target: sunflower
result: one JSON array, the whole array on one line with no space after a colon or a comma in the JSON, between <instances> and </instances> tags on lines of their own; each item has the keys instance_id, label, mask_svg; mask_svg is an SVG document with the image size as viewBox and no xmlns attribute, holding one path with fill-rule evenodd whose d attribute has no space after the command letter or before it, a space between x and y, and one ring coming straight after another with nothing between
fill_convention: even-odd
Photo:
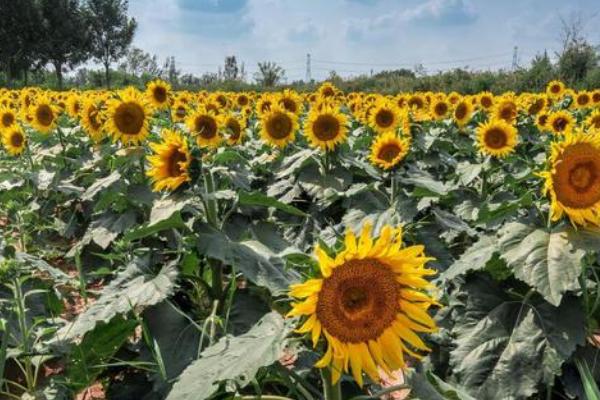
<instances>
[{"instance_id":1,"label":"sunflower","mask_svg":"<svg viewBox=\"0 0 600 400\"><path fill-rule=\"evenodd\" d=\"M478 95L479 105L485 110L489 110L493 108L494 104L494 97L492 93L488 92L483 92Z\"/></svg>"},{"instance_id":2,"label":"sunflower","mask_svg":"<svg viewBox=\"0 0 600 400\"><path fill-rule=\"evenodd\" d=\"M300 98L297 93L286 88L279 97L279 104L288 111L294 114L300 114L302 110L302 103Z\"/></svg>"},{"instance_id":3,"label":"sunflower","mask_svg":"<svg viewBox=\"0 0 600 400\"><path fill-rule=\"evenodd\" d=\"M547 125L549 114L546 112L541 112L537 114L535 119L535 123L540 132L543 132L548 130L548 123Z\"/></svg>"},{"instance_id":4,"label":"sunflower","mask_svg":"<svg viewBox=\"0 0 600 400\"><path fill-rule=\"evenodd\" d=\"M465 126L471 119L474 109L472 102L467 99L463 99L457 104L453 111L453 118L457 125L461 127Z\"/></svg>"},{"instance_id":5,"label":"sunflower","mask_svg":"<svg viewBox=\"0 0 600 400\"><path fill-rule=\"evenodd\" d=\"M575 97L574 102L574 106L577 108L585 108L591 105L592 101L592 99L589 93L589 92L584 91L576 94Z\"/></svg>"},{"instance_id":6,"label":"sunflower","mask_svg":"<svg viewBox=\"0 0 600 400\"><path fill-rule=\"evenodd\" d=\"M368 120L369 124L377 133L382 134L388 132L395 133L398 128L402 123L400 110L395 103L386 100L380 97L375 103L373 108L369 110Z\"/></svg>"},{"instance_id":7,"label":"sunflower","mask_svg":"<svg viewBox=\"0 0 600 400\"><path fill-rule=\"evenodd\" d=\"M591 94L592 103L595 105L596 105L600 104L600 89L595 89Z\"/></svg>"},{"instance_id":8,"label":"sunflower","mask_svg":"<svg viewBox=\"0 0 600 400\"><path fill-rule=\"evenodd\" d=\"M184 122L188 112L188 104L184 101L181 99L177 99L174 103L171 110L171 117L174 122Z\"/></svg>"},{"instance_id":9,"label":"sunflower","mask_svg":"<svg viewBox=\"0 0 600 400\"><path fill-rule=\"evenodd\" d=\"M274 102L272 96L271 96L267 94L263 94L257 102L256 105L256 111L259 116L269 111Z\"/></svg>"},{"instance_id":10,"label":"sunflower","mask_svg":"<svg viewBox=\"0 0 600 400\"><path fill-rule=\"evenodd\" d=\"M35 103L30 108L31 124L33 128L42 133L46 134L53 130L56 125L56 121L59 114L58 108L53 105L51 99L46 95L40 95L35 99Z\"/></svg>"},{"instance_id":11,"label":"sunflower","mask_svg":"<svg viewBox=\"0 0 600 400\"><path fill-rule=\"evenodd\" d=\"M79 94L72 92L68 97L66 101L66 109L67 113L71 118L75 119L79 118L82 106L81 101Z\"/></svg>"},{"instance_id":12,"label":"sunflower","mask_svg":"<svg viewBox=\"0 0 600 400\"><path fill-rule=\"evenodd\" d=\"M340 379L342 372L348 372L350 368L357 383L363 385L363 371L375 382L379 381L378 367L387 372L406 368L405 354L420 359L422 353L430 350L417 334L437 331L436 324L427 311L436 301L425 291L434 287L425 277L436 274L434 270L425 268L425 264L432 259L424 255L424 245L402 247L402 229L386 225L377 239L372 238L372 225L367 221L357 239L352 231L348 230L345 237L345 249L332 258L317 245L314 251L319 263L321 277L310 279L303 283L290 286L290 296L303 301L293 303L288 316L298 316L307 317L297 332L310 333L314 347L322 336L328 345L325 354L314 366L321 368L331 366L333 384Z\"/></svg>"},{"instance_id":13,"label":"sunflower","mask_svg":"<svg viewBox=\"0 0 600 400\"><path fill-rule=\"evenodd\" d=\"M541 96L534 96L526 102L526 104L525 111L526 111L528 115L533 116L538 114L543 111L546 107L547 103L545 97Z\"/></svg>"},{"instance_id":14,"label":"sunflower","mask_svg":"<svg viewBox=\"0 0 600 400\"><path fill-rule=\"evenodd\" d=\"M17 116L14 110L3 105L0 109L0 132L4 130L8 129L15 125L17 121Z\"/></svg>"},{"instance_id":15,"label":"sunflower","mask_svg":"<svg viewBox=\"0 0 600 400\"><path fill-rule=\"evenodd\" d=\"M149 144L154 154L148 157L150 168L146 174L153 179L153 191L169 190L172 191L176 189L184 183L190 181L190 177L188 172L191 161L191 156L186 139L180 134L171 130L166 129L162 131L162 142Z\"/></svg>"},{"instance_id":16,"label":"sunflower","mask_svg":"<svg viewBox=\"0 0 600 400\"><path fill-rule=\"evenodd\" d=\"M319 88L318 91L318 95L323 98L332 97L336 95L337 90L334 85L328 82L324 82Z\"/></svg>"},{"instance_id":17,"label":"sunflower","mask_svg":"<svg viewBox=\"0 0 600 400\"><path fill-rule=\"evenodd\" d=\"M120 140L125 145L142 143L149 133L149 120L153 112L153 110L147 101L145 96L134 88L131 87L124 90L120 93L119 98L108 100L107 104L105 128L109 134L111 134L114 141Z\"/></svg>"},{"instance_id":18,"label":"sunflower","mask_svg":"<svg viewBox=\"0 0 600 400\"><path fill-rule=\"evenodd\" d=\"M88 98L82 101L81 120L81 125L90 138L96 142L99 142L104 136L104 128L105 116L96 99L92 98Z\"/></svg>"},{"instance_id":19,"label":"sunflower","mask_svg":"<svg viewBox=\"0 0 600 400\"><path fill-rule=\"evenodd\" d=\"M494 106L493 115L493 119L499 119L503 120L508 123L514 122L517 118L518 110L516 103L510 98L503 98Z\"/></svg>"},{"instance_id":20,"label":"sunflower","mask_svg":"<svg viewBox=\"0 0 600 400\"><path fill-rule=\"evenodd\" d=\"M295 134L299 127L297 116L291 113L280 106L275 104L273 104L268 112L261 114L261 128L260 133L263 140L272 145L283 147L288 143L294 140Z\"/></svg>"},{"instance_id":21,"label":"sunflower","mask_svg":"<svg viewBox=\"0 0 600 400\"><path fill-rule=\"evenodd\" d=\"M504 157L513 152L517 142L517 129L512 125L503 120L498 119L489 121L478 126L476 134L479 148L482 153L496 157Z\"/></svg>"},{"instance_id":22,"label":"sunflower","mask_svg":"<svg viewBox=\"0 0 600 400\"><path fill-rule=\"evenodd\" d=\"M384 169L390 169L397 165L408 153L410 145L410 140L405 137L401 138L397 136L392 132L388 132L376 138L371 147L370 159L373 164Z\"/></svg>"},{"instance_id":23,"label":"sunflower","mask_svg":"<svg viewBox=\"0 0 600 400\"><path fill-rule=\"evenodd\" d=\"M249 106L250 102L250 99L248 95L244 93L239 93L236 97L236 103L239 108L243 108Z\"/></svg>"},{"instance_id":24,"label":"sunflower","mask_svg":"<svg viewBox=\"0 0 600 400\"><path fill-rule=\"evenodd\" d=\"M2 143L4 147L9 154L14 156L19 155L23 152L26 146L26 138L22 128L19 125L15 124L9 128L5 130L0 134L2 139Z\"/></svg>"},{"instance_id":25,"label":"sunflower","mask_svg":"<svg viewBox=\"0 0 600 400\"><path fill-rule=\"evenodd\" d=\"M170 95L171 87L168 83L161 80L154 80L148 84L145 94L149 102L157 109L168 107L170 99Z\"/></svg>"},{"instance_id":26,"label":"sunflower","mask_svg":"<svg viewBox=\"0 0 600 400\"><path fill-rule=\"evenodd\" d=\"M202 106L200 106L197 110L189 115L186 120L186 124L192 136L196 138L197 143L199 147L203 147L214 148L218 147L221 142L222 138L219 133L221 126L221 119L211 110L209 110Z\"/></svg>"},{"instance_id":27,"label":"sunflower","mask_svg":"<svg viewBox=\"0 0 600 400\"><path fill-rule=\"evenodd\" d=\"M336 145L345 141L348 133L348 121L347 117L332 107L327 107L320 110L312 108L308 115L307 121L304 128L304 132L310 143L314 147L319 147L323 150L333 150Z\"/></svg>"},{"instance_id":28,"label":"sunflower","mask_svg":"<svg viewBox=\"0 0 600 400\"><path fill-rule=\"evenodd\" d=\"M556 80L554 80L547 84L546 92L548 96L554 99L561 98L565 91L565 86L563 82Z\"/></svg>"},{"instance_id":29,"label":"sunflower","mask_svg":"<svg viewBox=\"0 0 600 400\"><path fill-rule=\"evenodd\" d=\"M600 110L596 110L590 114L585 121L585 125L591 130L596 132L600 132Z\"/></svg>"},{"instance_id":30,"label":"sunflower","mask_svg":"<svg viewBox=\"0 0 600 400\"><path fill-rule=\"evenodd\" d=\"M600 133L567 132L563 141L553 143L549 163L549 169L541 173L541 177L545 178L544 193L551 197L551 217L552 221L558 220L566 213L573 224L585 225L589 222L595 225L600 225Z\"/></svg>"},{"instance_id":31,"label":"sunflower","mask_svg":"<svg viewBox=\"0 0 600 400\"><path fill-rule=\"evenodd\" d=\"M558 135L563 134L572 130L575 124L575 121L571 113L565 110L561 110L550 114L547 123L548 127L554 134Z\"/></svg>"},{"instance_id":32,"label":"sunflower","mask_svg":"<svg viewBox=\"0 0 600 400\"><path fill-rule=\"evenodd\" d=\"M242 142L244 134L244 130L246 126L246 121L245 117L241 116L237 116L231 113L223 118L223 126L227 134L227 142L231 145L238 144Z\"/></svg>"},{"instance_id":33,"label":"sunflower","mask_svg":"<svg viewBox=\"0 0 600 400\"><path fill-rule=\"evenodd\" d=\"M448 115L450 111L450 104L446 99L442 97L443 98L437 98L433 100L430 106L430 114L432 119L436 120L440 120L445 119Z\"/></svg>"}]
</instances>

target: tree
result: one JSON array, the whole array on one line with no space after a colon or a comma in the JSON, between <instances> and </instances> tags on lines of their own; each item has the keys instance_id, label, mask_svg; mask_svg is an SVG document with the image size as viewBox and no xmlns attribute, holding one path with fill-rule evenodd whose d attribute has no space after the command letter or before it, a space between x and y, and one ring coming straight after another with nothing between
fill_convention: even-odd
<instances>
[{"instance_id":1,"label":"tree","mask_svg":"<svg viewBox=\"0 0 600 400\"><path fill-rule=\"evenodd\" d=\"M42 36L39 27L41 23L39 10L34 0L22 0L18 1L0 1L0 67L5 70L8 80L22 75L25 84L27 84L28 72L37 60L38 56L38 50L37 45L41 42Z\"/></svg>"},{"instance_id":2,"label":"tree","mask_svg":"<svg viewBox=\"0 0 600 400\"><path fill-rule=\"evenodd\" d=\"M128 5L128 0L87 0L86 10L87 18L91 31L91 53L94 59L102 63L104 67L105 74L106 86L110 88L110 66L112 62L116 62L125 55L127 50L131 43L137 26L135 19L129 19L127 15Z\"/></svg>"},{"instance_id":3,"label":"tree","mask_svg":"<svg viewBox=\"0 0 600 400\"><path fill-rule=\"evenodd\" d=\"M223 79L226 80L237 80L239 77L239 69L237 65L237 61L235 56L228 56L225 58L225 62L223 72Z\"/></svg>"},{"instance_id":4,"label":"tree","mask_svg":"<svg viewBox=\"0 0 600 400\"><path fill-rule=\"evenodd\" d=\"M258 62L258 71L255 75L255 79L257 83L265 87L272 87L276 85L285 77L285 73L284 69L280 66L273 62Z\"/></svg>"},{"instance_id":5,"label":"tree","mask_svg":"<svg viewBox=\"0 0 600 400\"><path fill-rule=\"evenodd\" d=\"M568 20L561 17L562 26L561 35L561 51L556 54L559 58L558 63L558 70L562 79L571 84L574 84L584 79L589 72L598 65L598 54L595 48L589 44L585 36L584 31L586 21L581 14L572 14ZM594 17L596 15L592 15L587 21Z\"/></svg>"},{"instance_id":6,"label":"tree","mask_svg":"<svg viewBox=\"0 0 600 400\"><path fill-rule=\"evenodd\" d=\"M54 66L59 88L63 87L63 69L67 67L72 68L88 59L90 51L89 31L85 17L78 0L39 0L41 13L42 24L41 29L43 36L39 44L40 59L42 63L50 63Z\"/></svg>"},{"instance_id":7,"label":"tree","mask_svg":"<svg viewBox=\"0 0 600 400\"><path fill-rule=\"evenodd\" d=\"M128 50L126 53L124 62L119 65L119 69L124 72L139 77L143 75L157 77L162 74L162 70L159 65L157 55L152 55L138 48L135 47Z\"/></svg>"},{"instance_id":8,"label":"tree","mask_svg":"<svg viewBox=\"0 0 600 400\"><path fill-rule=\"evenodd\" d=\"M165 64L163 68L163 74L166 79L173 85L177 84L180 76L182 72L176 68L175 56L170 56L172 57L167 58Z\"/></svg>"}]
</instances>

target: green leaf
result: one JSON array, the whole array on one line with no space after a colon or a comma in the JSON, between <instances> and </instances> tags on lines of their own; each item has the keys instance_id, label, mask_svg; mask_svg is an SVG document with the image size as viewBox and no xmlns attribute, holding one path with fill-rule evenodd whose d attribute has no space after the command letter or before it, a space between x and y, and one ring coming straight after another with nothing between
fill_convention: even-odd
<instances>
[{"instance_id":1,"label":"green leaf","mask_svg":"<svg viewBox=\"0 0 600 400\"><path fill-rule=\"evenodd\" d=\"M291 331L291 324L286 324L279 314L273 312L266 315L249 331L245 334L237 337L227 336L202 352L201 358L191 364L181 375L166 400L201 400L209 398L218 388L220 382L229 381L240 387L244 387L250 383L260 368L271 365L278 360L286 343L286 337Z\"/></svg>"},{"instance_id":2,"label":"green leaf","mask_svg":"<svg viewBox=\"0 0 600 400\"><path fill-rule=\"evenodd\" d=\"M104 288L99 298L73 321L60 329L56 334L54 340L58 342L70 341L85 334L95 328L96 324L100 322L107 322L119 314L125 314L134 309L141 309L159 303L170 295L175 288L178 272L175 261L167 264L156 274L151 273L142 260L136 258L124 271L120 272L114 280Z\"/></svg>"},{"instance_id":3,"label":"green leaf","mask_svg":"<svg viewBox=\"0 0 600 400\"><path fill-rule=\"evenodd\" d=\"M124 240L129 241L137 240L154 234L167 229L182 229L186 227L181 215L181 211L190 203L188 198L178 199L169 197L155 201L150 216L149 222L138 228L130 231L124 235Z\"/></svg>"},{"instance_id":4,"label":"green leaf","mask_svg":"<svg viewBox=\"0 0 600 400\"><path fill-rule=\"evenodd\" d=\"M480 399L526 399L535 394L541 385L553 383L555 375L560 374L562 365L585 339L585 317L579 301L571 297L564 298L560 306L556 307L540 299L529 298L526 304L508 296L496 282L488 278L478 276L468 278L459 297L464 299L464 304L454 310L456 324L453 330L456 348L451 352L451 368L458 381L474 397Z\"/></svg>"},{"instance_id":5,"label":"green leaf","mask_svg":"<svg viewBox=\"0 0 600 400\"><path fill-rule=\"evenodd\" d=\"M456 172L459 177L459 180L462 185L468 185L478 176L479 176L483 168L483 164L471 164L467 162L460 162L456 167Z\"/></svg>"},{"instance_id":6,"label":"green leaf","mask_svg":"<svg viewBox=\"0 0 600 400\"><path fill-rule=\"evenodd\" d=\"M500 255L514 271L515 277L525 282L537 290L549 302L554 305L559 305L565 291L579 289L578 279L581 273L581 260L585 254L584 250L574 247L568 236L572 231L572 227L563 227L548 231L520 223L509 223L501 229L499 243L501 250Z\"/></svg>"},{"instance_id":7,"label":"green leaf","mask_svg":"<svg viewBox=\"0 0 600 400\"><path fill-rule=\"evenodd\" d=\"M244 274L246 278L258 285L266 287L274 294L281 294L287 291L290 284L298 280L298 275L292 271L285 271L285 262L282 258L283 254L275 252L257 240L247 240L239 242L232 241L223 233L206 224L202 224L196 231L198 238L197 245L199 253L218 260L233 267Z\"/></svg>"},{"instance_id":8,"label":"green leaf","mask_svg":"<svg viewBox=\"0 0 600 400\"><path fill-rule=\"evenodd\" d=\"M470 271L480 270L484 268L498 250L497 239L491 236L482 236L479 240L466 250L459 259L454 262L446 271L441 274L440 280L445 281L451 280Z\"/></svg>"},{"instance_id":9,"label":"green leaf","mask_svg":"<svg viewBox=\"0 0 600 400\"><path fill-rule=\"evenodd\" d=\"M409 370L407 374L407 381L411 388L410 395L411 393L410 399L431 400L475 400L475 398L471 396L462 389L447 383L431 372L419 373L413 370Z\"/></svg>"},{"instance_id":10,"label":"green leaf","mask_svg":"<svg viewBox=\"0 0 600 400\"><path fill-rule=\"evenodd\" d=\"M277 199L268 196L259 192L243 192L243 191L239 193L239 204L247 206L255 206L272 207L289 214L297 216L305 217L308 215L297 208L279 201Z\"/></svg>"},{"instance_id":11,"label":"green leaf","mask_svg":"<svg viewBox=\"0 0 600 400\"><path fill-rule=\"evenodd\" d=\"M97 180L81 195L81 199L84 201L92 200L95 196L103 190L109 188L117 182L121 180L121 176L119 172L115 170L111 174L106 177Z\"/></svg>"}]
</instances>

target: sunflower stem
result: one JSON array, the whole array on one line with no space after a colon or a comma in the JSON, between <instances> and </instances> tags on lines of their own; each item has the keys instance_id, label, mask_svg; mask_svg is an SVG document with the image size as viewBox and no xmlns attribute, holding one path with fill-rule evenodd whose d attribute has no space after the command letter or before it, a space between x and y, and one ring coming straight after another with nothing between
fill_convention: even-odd
<instances>
[{"instance_id":1,"label":"sunflower stem","mask_svg":"<svg viewBox=\"0 0 600 400\"><path fill-rule=\"evenodd\" d=\"M396 184L396 180L393 172L390 172L390 184L391 188L390 205L393 206L395 201L397 189Z\"/></svg>"},{"instance_id":2,"label":"sunflower stem","mask_svg":"<svg viewBox=\"0 0 600 400\"><path fill-rule=\"evenodd\" d=\"M322 368L320 371L323 384L323 392L325 400L342 400L342 396L340 382L339 380L335 383L332 382L332 374L330 368Z\"/></svg>"}]
</instances>

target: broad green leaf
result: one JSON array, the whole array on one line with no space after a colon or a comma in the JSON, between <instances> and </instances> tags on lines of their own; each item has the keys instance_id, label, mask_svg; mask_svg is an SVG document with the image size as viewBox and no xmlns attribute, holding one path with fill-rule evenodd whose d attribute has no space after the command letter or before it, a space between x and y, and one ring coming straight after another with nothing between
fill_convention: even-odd
<instances>
[{"instance_id":1,"label":"broad green leaf","mask_svg":"<svg viewBox=\"0 0 600 400\"><path fill-rule=\"evenodd\" d=\"M268 196L259 192L239 192L239 204L247 206L255 206L272 207L289 214L304 217L308 215L297 208L279 201L277 199Z\"/></svg>"},{"instance_id":2,"label":"broad green leaf","mask_svg":"<svg viewBox=\"0 0 600 400\"><path fill-rule=\"evenodd\" d=\"M129 241L137 240L154 234L161 231L169 229L181 229L186 227L181 215L181 211L189 204L188 198L178 199L168 197L156 201L151 211L149 222L140 227L130 231L124 235L124 240Z\"/></svg>"},{"instance_id":3,"label":"broad green leaf","mask_svg":"<svg viewBox=\"0 0 600 400\"><path fill-rule=\"evenodd\" d=\"M209 398L218 388L219 383L226 381L234 382L236 386L244 387L250 383L260 368L271 365L279 359L286 344L286 337L291 331L291 326L285 322L279 314L273 312L266 315L247 333L236 337L227 336L212 346L203 351L200 358L189 366L181 375L166 400L203 400Z\"/></svg>"},{"instance_id":4,"label":"broad green leaf","mask_svg":"<svg viewBox=\"0 0 600 400\"><path fill-rule=\"evenodd\" d=\"M440 277L441 280L448 281L453 279L470 271L480 270L485 268L487 263L498 250L497 238L491 236L483 236L464 252L459 259L454 262Z\"/></svg>"},{"instance_id":5,"label":"broad green leaf","mask_svg":"<svg viewBox=\"0 0 600 400\"><path fill-rule=\"evenodd\" d=\"M584 316L580 302L572 297L566 297L558 307L532 297L524 303L508 296L496 282L488 278L478 276L468 278L459 297L464 299L464 305L455 309L454 317L457 322L453 330L456 348L451 352L451 368L459 383L474 397L480 399L526 399L535 394L541 386L551 383L556 375L560 374L562 365L585 339Z\"/></svg>"},{"instance_id":6,"label":"broad green leaf","mask_svg":"<svg viewBox=\"0 0 600 400\"><path fill-rule=\"evenodd\" d=\"M581 261L586 251L574 247L568 236L572 229L571 227L563 227L548 231L520 223L511 223L503 227L500 233L499 245L501 250L500 255L514 271L515 277L525 282L537 290L549 302L554 305L559 305L565 292L579 288L578 279L581 273Z\"/></svg>"},{"instance_id":7,"label":"broad green leaf","mask_svg":"<svg viewBox=\"0 0 600 400\"><path fill-rule=\"evenodd\" d=\"M175 288L178 272L175 261L167 264L156 274L151 273L142 260L136 258L124 271L120 272L114 280L104 288L99 298L73 321L60 329L55 336L55 341L70 341L83 335L95 328L96 324L100 322L107 322L119 314L125 314L133 310L147 307L159 303L170 295Z\"/></svg>"},{"instance_id":8,"label":"broad green leaf","mask_svg":"<svg viewBox=\"0 0 600 400\"><path fill-rule=\"evenodd\" d=\"M116 170L109 175L103 178L97 180L81 195L81 199L84 201L92 200L95 196L103 190L110 187L117 182L121 180L121 174Z\"/></svg>"}]
</instances>

